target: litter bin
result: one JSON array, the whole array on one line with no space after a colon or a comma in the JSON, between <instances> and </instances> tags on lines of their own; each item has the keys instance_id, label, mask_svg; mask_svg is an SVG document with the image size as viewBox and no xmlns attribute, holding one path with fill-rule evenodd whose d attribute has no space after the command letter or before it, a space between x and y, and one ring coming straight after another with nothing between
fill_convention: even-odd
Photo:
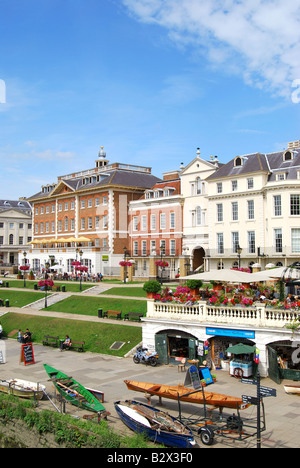
<instances>
[{"instance_id":1,"label":"litter bin","mask_svg":"<svg viewBox=\"0 0 300 468\"><path fill-rule=\"evenodd\" d=\"M8 307L9 307L9 301L7 298L5 301L5 306Z\"/></svg>"},{"instance_id":2,"label":"litter bin","mask_svg":"<svg viewBox=\"0 0 300 468\"><path fill-rule=\"evenodd\" d=\"M103 314L103 309L99 308L98 311L98 318L102 318Z\"/></svg>"},{"instance_id":3,"label":"litter bin","mask_svg":"<svg viewBox=\"0 0 300 468\"><path fill-rule=\"evenodd\" d=\"M34 290L38 290L38 285L36 282L34 285Z\"/></svg>"},{"instance_id":4,"label":"litter bin","mask_svg":"<svg viewBox=\"0 0 300 468\"><path fill-rule=\"evenodd\" d=\"M64 285L63 284L61 290L62 288L62 292L66 292L66 286Z\"/></svg>"},{"instance_id":5,"label":"litter bin","mask_svg":"<svg viewBox=\"0 0 300 468\"><path fill-rule=\"evenodd\" d=\"M9 282L6 282L6 287L9 288Z\"/></svg>"}]
</instances>

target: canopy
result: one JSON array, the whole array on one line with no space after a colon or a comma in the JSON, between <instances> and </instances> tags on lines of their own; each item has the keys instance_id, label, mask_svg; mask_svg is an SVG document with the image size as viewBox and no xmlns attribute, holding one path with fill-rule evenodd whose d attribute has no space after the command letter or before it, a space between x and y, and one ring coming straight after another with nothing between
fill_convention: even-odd
<instances>
[{"instance_id":1,"label":"canopy","mask_svg":"<svg viewBox=\"0 0 300 468\"><path fill-rule=\"evenodd\" d=\"M92 239L82 236L80 237L78 237L75 242L90 242L91 240Z\"/></svg>"},{"instance_id":2,"label":"canopy","mask_svg":"<svg viewBox=\"0 0 300 468\"><path fill-rule=\"evenodd\" d=\"M228 269L222 269L220 270L211 270L207 272L181 277L181 279L192 279L206 281L217 281L227 283L252 283L266 281L270 277L261 275L259 276L255 273L249 273L236 270Z\"/></svg>"},{"instance_id":3,"label":"canopy","mask_svg":"<svg viewBox=\"0 0 300 468\"><path fill-rule=\"evenodd\" d=\"M226 353L227 352L238 355L241 354L250 354L255 352L256 348L255 346L251 346L243 344L244 343L239 343L239 344L232 346L231 346L226 349Z\"/></svg>"},{"instance_id":4,"label":"canopy","mask_svg":"<svg viewBox=\"0 0 300 468\"><path fill-rule=\"evenodd\" d=\"M257 277L258 276L264 277L267 276L269 280L273 278L281 278L284 273L285 279L300 279L300 270L296 268L288 267L278 267L276 268L267 270L256 273Z\"/></svg>"}]
</instances>

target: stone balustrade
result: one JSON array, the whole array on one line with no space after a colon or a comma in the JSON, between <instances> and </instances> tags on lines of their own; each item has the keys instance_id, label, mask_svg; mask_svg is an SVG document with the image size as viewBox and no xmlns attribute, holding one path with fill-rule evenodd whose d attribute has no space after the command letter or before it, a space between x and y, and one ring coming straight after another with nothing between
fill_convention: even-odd
<instances>
[{"instance_id":1,"label":"stone balustrade","mask_svg":"<svg viewBox=\"0 0 300 468\"><path fill-rule=\"evenodd\" d=\"M246 307L240 306L216 306L208 304L204 301L200 301L192 305L182 304L178 304L174 302L169 303L157 302L153 300L148 300L147 314L147 318L160 319L167 319L179 321L194 322L220 323L231 325L246 325L258 327L275 328L282 328L298 319L299 311L291 309L283 310L268 308L265 303L256 303L255 306Z\"/></svg>"}]
</instances>

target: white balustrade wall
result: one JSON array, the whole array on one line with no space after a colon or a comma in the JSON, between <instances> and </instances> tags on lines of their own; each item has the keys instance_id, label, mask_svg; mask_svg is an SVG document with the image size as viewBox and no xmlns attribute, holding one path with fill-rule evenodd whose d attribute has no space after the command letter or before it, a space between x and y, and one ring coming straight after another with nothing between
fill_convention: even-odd
<instances>
[{"instance_id":1,"label":"white balustrade wall","mask_svg":"<svg viewBox=\"0 0 300 468\"><path fill-rule=\"evenodd\" d=\"M248 325L258 327L269 327L282 328L286 325L291 323L297 320L299 316L299 311L291 309L283 310L278 310L266 307L265 303L258 303L254 306L249 307L237 306L216 306L208 304L204 301L200 301L193 305L157 302L153 300L148 300L147 317L155 319L169 319L177 321L219 323L233 325Z\"/></svg>"}]
</instances>

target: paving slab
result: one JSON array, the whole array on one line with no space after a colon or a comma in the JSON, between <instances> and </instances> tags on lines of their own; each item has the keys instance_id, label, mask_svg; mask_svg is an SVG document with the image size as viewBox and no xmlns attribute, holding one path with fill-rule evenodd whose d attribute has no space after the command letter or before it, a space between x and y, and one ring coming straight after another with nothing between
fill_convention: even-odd
<instances>
[{"instance_id":1,"label":"paving slab","mask_svg":"<svg viewBox=\"0 0 300 468\"><path fill-rule=\"evenodd\" d=\"M167 365L160 365L154 368L141 364L135 365L131 358L123 358L86 352L62 351L37 344L33 344L35 359L35 364L25 366L19 363L20 351L20 344L14 339L5 339L0 342L1 348L5 347L6 362L0 365L0 378L4 379L13 378L19 378L39 382L45 384L48 392L53 393L53 387L43 367L44 362L72 376L84 385L99 389L104 392L105 398L104 406L111 414L108 420L110 425L123 433L128 433L127 429L119 419L114 409L114 400L135 399L142 402L146 402L143 394L129 391L124 383L124 379L174 385L182 384L186 375L178 372L176 366ZM277 398L264 398L265 404L267 428L262 435L262 448L292 448L299 447L300 435L300 397L296 395L287 395L284 391L283 384L278 385L268 379L262 379L262 385L277 389ZM225 371L220 370L215 372L217 376L217 382L206 390L240 397L243 393L255 397L256 387L244 384L232 377ZM216 436L214 445L208 448L256 448L256 439L252 438L245 441L236 441ZM203 415L203 406L184 403L182 409L185 416ZM174 416L178 416L178 405L176 401L164 399L162 408ZM241 417L256 417L256 407L252 406L246 410L241 412ZM76 413L76 408L67 404L67 412L72 414ZM52 407L46 399L39 404L43 407ZM153 406L159 406L158 398L153 397L152 402ZM228 415L233 414L228 409Z\"/></svg>"}]
</instances>

